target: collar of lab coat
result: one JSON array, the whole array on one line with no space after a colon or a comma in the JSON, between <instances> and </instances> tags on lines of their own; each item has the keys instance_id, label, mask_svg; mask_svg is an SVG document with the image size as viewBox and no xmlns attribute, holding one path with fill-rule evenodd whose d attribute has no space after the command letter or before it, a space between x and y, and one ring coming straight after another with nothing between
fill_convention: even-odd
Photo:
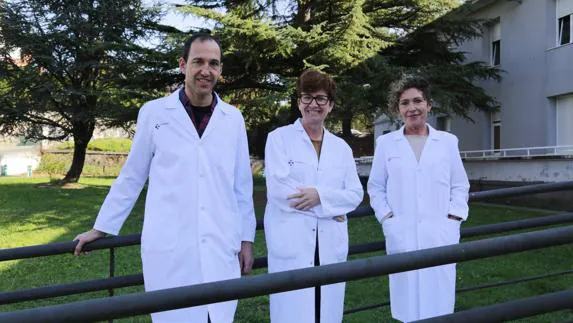
<instances>
[{"instance_id":1,"label":"collar of lab coat","mask_svg":"<svg viewBox=\"0 0 573 323\"><path fill-rule=\"evenodd\" d=\"M440 139L439 136L439 132L432 127L428 124L426 123L427 128L428 126L429 132L428 139L436 141ZM405 126L402 126L399 130L395 132L395 137L393 138L397 141L402 140L406 140L406 138L404 134L404 130Z\"/></svg>"},{"instance_id":2,"label":"collar of lab coat","mask_svg":"<svg viewBox=\"0 0 573 323\"><path fill-rule=\"evenodd\" d=\"M300 134L304 136L309 140L310 143L310 138L306 132L303 126L300 118L293 123L294 128L302 133ZM331 134L327 129L323 127L324 134L323 137L323 146L327 137L331 135Z\"/></svg>"},{"instance_id":3,"label":"collar of lab coat","mask_svg":"<svg viewBox=\"0 0 573 323\"><path fill-rule=\"evenodd\" d=\"M204 140L221 124L221 120L231 114L233 107L222 101L216 93L217 101L215 108L203 135L199 138L197 131L193 129L194 127L184 107L179 98L178 89L165 98L164 104L164 108L169 111L173 121L181 126L184 130L191 138Z\"/></svg>"},{"instance_id":4,"label":"collar of lab coat","mask_svg":"<svg viewBox=\"0 0 573 323\"><path fill-rule=\"evenodd\" d=\"M167 104L165 104L165 108L168 109L175 109L182 108L183 106L179 99L179 94L178 94L180 89L177 89L177 90L170 94L167 98ZM222 112L224 114L228 114L230 111L230 107L227 103L223 102L216 92L215 95L217 99L217 103L214 110L214 113L218 113L218 111Z\"/></svg>"}]
</instances>

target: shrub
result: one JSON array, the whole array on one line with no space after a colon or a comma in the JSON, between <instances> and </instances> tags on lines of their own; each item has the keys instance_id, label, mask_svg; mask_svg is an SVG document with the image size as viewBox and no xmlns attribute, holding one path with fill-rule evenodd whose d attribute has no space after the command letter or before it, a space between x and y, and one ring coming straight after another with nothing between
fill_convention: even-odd
<instances>
[{"instance_id":1,"label":"shrub","mask_svg":"<svg viewBox=\"0 0 573 323\"><path fill-rule=\"evenodd\" d=\"M88 151L116 152L129 152L131 146L132 140L123 138L106 138L102 139L97 139L91 140L88 146ZM62 143L56 146L56 149L61 150L73 150L74 141Z\"/></svg>"},{"instance_id":2,"label":"shrub","mask_svg":"<svg viewBox=\"0 0 573 323\"><path fill-rule=\"evenodd\" d=\"M109 177L117 177L127 157L126 155L119 155L115 154L111 155L102 153L102 154L87 154L82 174L82 176ZM65 175L71 165L73 154L71 153L43 153L40 164L34 172L38 174L46 174L52 177Z\"/></svg>"}]
</instances>

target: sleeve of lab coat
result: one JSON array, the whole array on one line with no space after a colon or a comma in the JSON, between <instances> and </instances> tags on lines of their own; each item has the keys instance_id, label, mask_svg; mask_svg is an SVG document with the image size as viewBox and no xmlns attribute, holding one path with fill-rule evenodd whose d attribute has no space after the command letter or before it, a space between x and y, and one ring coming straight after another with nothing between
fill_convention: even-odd
<instances>
[{"instance_id":1,"label":"sleeve of lab coat","mask_svg":"<svg viewBox=\"0 0 573 323\"><path fill-rule=\"evenodd\" d=\"M450 188L451 189L450 196L450 204L448 214L454 215L460 217L464 220L467 220L469 207L468 208L469 188L470 186L466 172L462 162L458 147L458 139L455 136L450 144L451 160L450 169L451 167Z\"/></svg>"},{"instance_id":2,"label":"sleeve of lab coat","mask_svg":"<svg viewBox=\"0 0 573 323\"><path fill-rule=\"evenodd\" d=\"M235 167L235 176L234 191L239 209L242 219L242 241L254 242L256 230L256 219L254 211L253 197L253 185L252 170L250 160L247 136L246 130L243 118L241 116L240 131L237 138L238 142L237 147Z\"/></svg>"},{"instance_id":3,"label":"sleeve of lab coat","mask_svg":"<svg viewBox=\"0 0 573 323\"><path fill-rule=\"evenodd\" d=\"M303 184L293 179L290 175L290 171L289 160L285 151L285 146L280 132L275 131L268 134L265 149L265 170L264 170L267 188L267 199L281 210L285 212L298 213L312 215L313 212L307 211L299 211L289 205L290 201L286 198L291 194L296 193L298 188L303 186Z\"/></svg>"},{"instance_id":4,"label":"sleeve of lab coat","mask_svg":"<svg viewBox=\"0 0 573 323\"><path fill-rule=\"evenodd\" d=\"M327 186L318 185L316 188L319 194L321 203L316 208L320 209L314 214L320 217L332 217L346 214L354 210L362 202L363 196L363 188L360 182L351 148L346 146L342 157L345 159L345 166L344 189L334 189Z\"/></svg>"},{"instance_id":5,"label":"sleeve of lab coat","mask_svg":"<svg viewBox=\"0 0 573 323\"><path fill-rule=\"evenodd\" d=\"M140 110L138 115L136 131L128 157L119 174L112 186L101 207L94 225L94 229L113 235L117 235L136 202L149 175L150 164L154 153L154 145L151 131L153 131L149 123L149 113L150 106L143 106Z\"/></svg>"},{"instance_id":6,"label":"sleeve of lab coat","mask_svg":"<svg viewBox=\"0 0 573 323\"><path fill-rule=\"evenodd\" d=\"M367 191L369 195L371 207L374 209L376 217L380 223L386 215L392 211L388 205L387 196L387 188L388 172L385 154L385 148L383 142L383 137L379 137L377 141L375 152L367 185Z\"/></svg>"}]
</instances>

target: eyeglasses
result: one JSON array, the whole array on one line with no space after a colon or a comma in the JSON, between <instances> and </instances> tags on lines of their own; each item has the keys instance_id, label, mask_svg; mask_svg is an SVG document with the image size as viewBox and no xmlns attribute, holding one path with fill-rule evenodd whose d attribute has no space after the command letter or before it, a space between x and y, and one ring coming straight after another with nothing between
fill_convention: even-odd
<instances>
[{"instance_id":1,"label":"eyeglasses","mask_svg":"<svg viewBox=\"0 0 573 323\"><path fill-rule=\"evenodd\" d=\"M316 97L309 94L303 94L299 96L300 101L304 104L311 104L314 99L318 105L321 106L328 104L329 100L331 99L327 96L321 95L316 96Z\"/></svg>"}]
</instances>

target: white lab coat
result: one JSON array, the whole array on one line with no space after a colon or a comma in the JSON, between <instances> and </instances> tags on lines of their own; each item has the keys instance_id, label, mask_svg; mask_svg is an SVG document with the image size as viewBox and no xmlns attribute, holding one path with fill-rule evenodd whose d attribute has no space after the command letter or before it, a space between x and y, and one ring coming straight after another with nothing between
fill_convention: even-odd
<instances>
[{"instance_id":1,"label":"white lab coat","mask_svg":"<svg viewBox=\"0 0 573 323\"><path fill-rule=\"evenodd\" d=\"M141 244L141 253L146 291L190 285L241 277L238 256L242 241L254 241L256 223L252 198L252 178L245 126L241 113L235 108L223 102L220 97L206 129L201 138L179 99L178 90L167 97L148 102L140 110L137 122L137 129L128 158L100 209L94 228L110 234L117 235L149 176ZM208 312L213 323L229 323L233 321L237 300L221 303L151 314L154 323L206 323Z\"/></svg>"},{"instance_id":2,"label":"white lab coat","mask_svg":"<svg viewBox=\"0 0 573 323\"><path fill-rule=\"evenodd\" d=\"M466 219L468 215L468 200L469 182L459 154L456 137L446 132L438 131L429 126L429 134L419 161L403 133L404 128L385 135L377 139L374 159L368 182L368 191L371 203L378 221L382 222L387 254L393 254L459 243L460 234L460 221L448 219L448 213ZM454 309L455 299L455 264L446 265L390 275L390 295L392 316L396 319L405 322L452 313ZM383 219L390 212L394 213L392 217Z\"/></svg>"},{"instance_id":3,"label":"white lab coat","mask_svg":"<svg viewBox=\"0 0 573 323\"><path fill-rule=\"evenodd\" d=\"M342 140L325 130L319 161L315 149L298 119L294 124L278 128L268 135L265 154L265 171L268 201L265 212L265 233L268 251L268 269L271 273L314 266L314 260L317 231L319 242L319 260L322 265L347 261L348 241L347 220L338 223L333 217L345 214L355 209L363 199L363 189L359 180L351 148ZM315 315L314 287L301 290L270 295L271 323L314 323ZM341 323L343 314L345 283L321 286L321 323ZM299 211L289 206L288 195L296 192L298 187L313 187L317 189L321 203L308 211Z\"/></svg>"}]
</instances>

